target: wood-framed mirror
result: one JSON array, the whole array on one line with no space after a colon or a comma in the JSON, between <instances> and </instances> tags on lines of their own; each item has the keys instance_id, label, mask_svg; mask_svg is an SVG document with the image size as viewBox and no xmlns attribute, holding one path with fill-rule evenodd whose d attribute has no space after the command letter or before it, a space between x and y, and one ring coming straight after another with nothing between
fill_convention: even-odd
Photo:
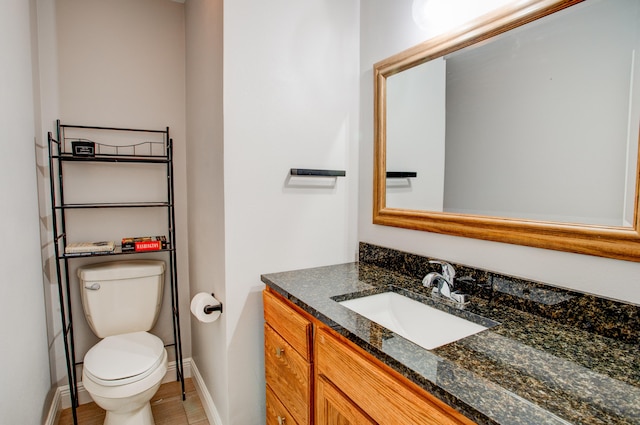
<instances>
[{"instance_id":1,"label":"wood-framed mirror","mask_svg":"<svg viewBox=\"0 0 640 425\"><path fill-rule=\"evenodd\" d=\"M374 187L373 224L378 224L640 262L640 220L638 212L639 186L640 68L640 0L524 0L486 15L463 29L434 38L374 64Z\"/></svg>"}]
</instances>

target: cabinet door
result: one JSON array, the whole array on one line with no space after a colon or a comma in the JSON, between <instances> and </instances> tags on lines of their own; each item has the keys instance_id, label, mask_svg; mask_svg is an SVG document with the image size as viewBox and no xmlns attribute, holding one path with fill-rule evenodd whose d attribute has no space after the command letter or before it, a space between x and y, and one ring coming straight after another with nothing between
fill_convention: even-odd
<instances>
[{"instance_id":1,"label":"cabinet door","mask_svg":"<svg viewBox=\"0 0 640 425\"><path fill-rule=\"evenodd\" d=\"M318 380L323 377L329 381L356 405L377 422L382 424L407 425L470 425L475 423L393 371L362 350L331 330L322 326L317 329L315 345L316 349L316 364Z\"/></svg>"},{"instance_id":2,"label":"cabinet door","mask_svg":"<svg viewBox=\"0 0 640 425\"><path fill-rule=\"evenodd\" d=\"M265 322L265 367L266 383L299 424L309 424L311 415L311 365L277 333Z\"/></svg>"},{"instance_id":3,"label":"cabinet door","mask_svg":"<svg viewBox=\"0 0 640 425\"><path fill-rule=\"evenodd\" d=\"M376 423L360 410L355 404L323 377L319 377L316 388L316 425L372 425Z\"/></svg>"}]
</instances>

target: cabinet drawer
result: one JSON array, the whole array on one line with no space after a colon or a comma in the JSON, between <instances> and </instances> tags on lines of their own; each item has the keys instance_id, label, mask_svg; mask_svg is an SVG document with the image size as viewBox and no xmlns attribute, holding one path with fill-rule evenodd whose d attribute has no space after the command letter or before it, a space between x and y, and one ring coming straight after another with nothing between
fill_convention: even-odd
<instances>
[{"instance_id":1,"label":"cabinet drawer","mask_svg":"<svg viewBox=\"0 0 640 425\"><path fill-rule=\"evenodd\" d=\"M300 425L310 424L311 410L311 365L278 334L269 325L265 323L265 375L267 385Z\"/></svg>"},{"instance_id":2,"label":"cabinet drawer","mask_svg":"<svg viewBox=\"0 0 640 425\"><path fill-rule=\"evenodd\" d=\"M269 386L267 386L266 391L266 425L298 425L291 415L280 401L271 390Z\"/></svg>"},{"instance_id":3,"label":"cabinet drawer","mask_svg":"<svg viewBox=\"0 0 640 425\"><path fill-rule=\"evenodd\" d=\"M282 300L275 295L266 290L263 293L264 315L265 321L291 345L305 360L310 361L311 357L311 344L312 326L310 322L289 306Z\"/></svg>"},{"instance_id":4,"label":"cabinet drawer","mask_svg":"<svg viewBox=\"0 0 640 425\"><path fill-rule=\"evenodd\" d=\"M317 373L330 381L377 423L392 423L400 425L418 424L425 425L448 425L459 424L470 425L474 423L441 401L427 393L409 381L403 381L393 376L391 369L387 370L350 342L340 340L327 329L319 328L316 334L316 361Z\"/></svg>"}]
</instances>

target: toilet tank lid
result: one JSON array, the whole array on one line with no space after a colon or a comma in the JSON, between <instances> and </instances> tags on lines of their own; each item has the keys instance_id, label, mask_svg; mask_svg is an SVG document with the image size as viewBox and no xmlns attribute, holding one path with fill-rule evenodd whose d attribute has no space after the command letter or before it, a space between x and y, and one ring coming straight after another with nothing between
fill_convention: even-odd
<instances>
[{"instance_id":1,"label":"toilet tank lid","mask_svg":"<svg viewBox=\"0 0 640 425\"><path fill-rule=\"evenodd\" d=\"M165 262L160 260L128 260L94 264L79 267L77 273L78 277L83 281L131 279L145 277L161 275L165 269Z\"/></svg>"}]
</instances>

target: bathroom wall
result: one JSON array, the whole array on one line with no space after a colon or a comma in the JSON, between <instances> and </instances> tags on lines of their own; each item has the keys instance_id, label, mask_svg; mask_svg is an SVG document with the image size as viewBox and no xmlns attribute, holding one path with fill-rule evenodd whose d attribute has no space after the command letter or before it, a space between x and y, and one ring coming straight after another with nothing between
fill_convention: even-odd
<instances>
[{"instance_id":1,"label":"bathroom wall","mask_svg":"<svg viewBox=\"0 0 640 425\"><path fill-rule=\"evenodd\" d=\"M55 119L60 118L63 123L72 124L158 129L169 126L174 143L174 174L179 291L181 299L183 356L190 357L189 297L188 264L187 260L185 78L184 5L168 0L116 0L107 2L99 0L39 0L38 11L41 49L40 56L42 115L40 121L42 137L49 131L54 131ZM82 200L150 200L163 191L166 179L160 167L133 166L116 168L96 165L88 173L86 168L70 167L65 172L65 187L68 202L72 194ZM165 233L166 213L147 210L97 210L84 214L75 214L67 229L75 240L117 240L123 236ZM47 175L40 180L41 221L47 224L42 233L45 262L45 275L51 293L49 311L47 319L54 384L67 385L55 283L52 273L50 223ZM74 325L77 358L81 360L85 353L97 340L84 321L76 284L75 267L90 262L107 261L103 259L83 259L72 262L72 297L75 316ZM152 331L168 343L173 341L170 307L170 295L167 290L158 324ZM159 258L168 259L162 254L154 254ZM104 181L116 183L104 185Z\"/></svg>"},{"instance_id":2,"label":"bathroom wall","mask_svg":"<svg viewBox=\"0 0 640 425\"><path fill-rule=\"evenodd\" d=\"M189 262L191 297L200 292L214 293L217 298L222 301L224 310L229 311L226 304L227 292L234 290L225 286L225 226L224 203L224 168L223 85L223 45L222 0L190 0L185 3L187 92L186 116L188 142L187 151ZM228 418L228 380L233 379L227 372L228 355L227 344L227 314L222 314L219 320L211 324L204 324L191 317L192 351L193 362L206 387L216 411L210 414ZM211 425L220 425L221 419L214 419Z\"/></svg>"},{"instance_id":3,"label":"bathroom wall","mask_svg":"<svg viewBox=\"0 0 640 425\"><path fill-rule=\"evenodd\" d=\"M392 1L384 0L372 0L361 3L360 64L361 69L360 104L361 141L360 148L359 236L362 241L456 262L540 281L554 285L634 303L640 303L640 285L636 284L640 270L640 263L636 263L527 247L382 226L372 225L373 111L373 92L372 69L373 63L429 38L437 33L434 28L419 29L413 21L411 14L411 0ZM467 4L479 2L458 0L450 2L450 9L441 8L432 15L432 21L447 21L456 14L449 14L447 10L463 10ZM483 3L488 8L491 3Z\"/></svg>"},{"instance_id":4,"label":"bathroom wall","mask_svg":"<svg viewBox=\"0 0 640 425\"><path fill-rule=\"evenodd\" d=\"M188 0L187 5L189 159L198 155L198 161L190 163L189 186L190 220L224 220L224 230L213 224L193 226L190 234L202 233L197 239L191 240L190 254L198 255L197 265L191 257L192 291L213 290L224 302L224 319L210 325L194 323L193 356L224 424L235 425L264 423L264 388L262 306L260 274L355 260L357 251L356 222L358 99L358 2L354 0L273 1L235 0L224 2L224 110L220 111L220 98L190 96L208 79L204 90L218 97L220 78L220 45L197 40L202 36L211 40L219 35L207 25L220 25L220 2ZM330 179L296 178L287 176L290 168L321 168L346 170L347 177ZM224 197L220 192L220 170L210 169L221 165L220 155L224 155ZM220 146L220 117L224 117L224 145ZM218 244L222 231L224 235L224 253ZM211 133L202 132L208 125Z\"/></svg>"},{"instance_id":5,"label":"bathroom wall","mask_svg":"<svg viewBox=\"0 0 640 425\"><path fill-rule=\"evenodd\" d=\"M7 0L0 3L0 53L2 60L0 67L0 124L3 139L0 160L0 196L3 201L0 229L3 241L0 247L0 331L3 341L0 345L0 361L3 365L0 393L0 424L42 424L46 417L51 383L48 357L44 295L40 249L36 177L35 146L36 141L35 127L37 94L37 56L35 24L35 1Z\"/></svg>"},{"instance_id":6,"label":"bathroom wall","mask_svg":"<svg viewBox=\"0 0 640 425\"><path fill-rule=\"evenodd\" d=\"M446 86L446 62L441 59L427 62L389 77L386 82L386 140L387 152L386 161L387 171L410 171L418 173L416 178L405 179L395 178L386 180L386 205L391 208L420 209L443 211L444 205L445 170Z\"/></svg>"}]
</instances>

